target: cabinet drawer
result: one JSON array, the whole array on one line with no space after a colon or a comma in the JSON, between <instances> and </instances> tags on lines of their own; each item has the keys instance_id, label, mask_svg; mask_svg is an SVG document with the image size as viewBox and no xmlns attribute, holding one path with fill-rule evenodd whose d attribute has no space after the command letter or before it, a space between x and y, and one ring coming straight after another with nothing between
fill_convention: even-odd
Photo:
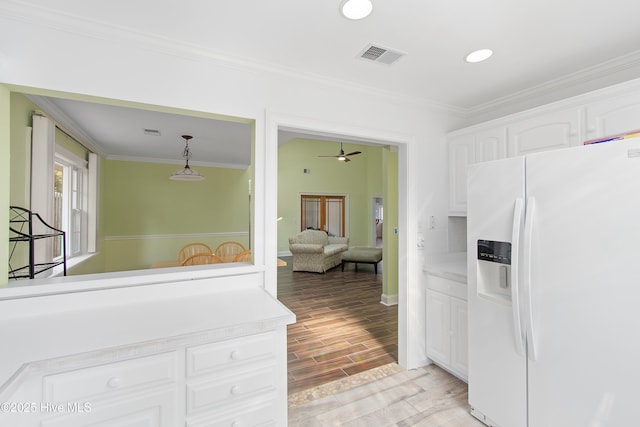
<instances>
[{"instance_id":1,"label":"cabinet drawer","mask_svg":"<svg viewBox=\"0 0 640 427\"><path fill-rule=\"evenodd\" d=\"M51 417L41 421L40 427L129 427L140 426L173 427L180 425L179 421L181 417L178 411L176 391L171 388L167 389L163 387L159 390L127 395L127 398L112 399L100 402L86 402L86 406L73 407L65 404L62 410L63 415Z\"/></svg>"},{"instance_id":2,"label":"cabinet drawer","mask_svg":"<svg viewBox=\"0 0 640 427\"><path fill-rule=\"evenodd\" d=\"M259 335L204 345L187 349L187 376L191 377L204 374L211 371L221 368L226 369L250 361L264 358L275 357L276 349L276 336L272 333L265 333Z\"/></svg>"},{"instance_id":3,"label":"cabinet drawer","mask_svg":"<svg viewBox=\"0 0 640 427\"><path fill-rule=\"evenodd\" d=\"M176 378L176 358L175 353L168 353L147 357L145 357L57 374L45 376L43 380L44 400L48 402L66 402L100 398L111 393L143 386L157 385L174 382Z\"/></svg>"},{"instance_id":4,"label":"cabinet drawer","mask_svg":"<svg viewBox=\"0 0 640 427\"><path fill-rule=\"evenodd\" d=\"M465 300L467 300L467 285L463 283L433 275L427 275L427 288L440 292L444 294Z\"/></svg>"},{"instance_id":5,"label":"cabinet drawer","mask_svg":"<svg viewBox=\"0 0 640 427\"><path fill-rule=\"evenodd\" d=\"M217 413L204 419L187 421L187 427L222 427L245 426L260 426L264 427L277 425L277 407L275 399L270 401L254 403L251 402L234 411L227 411L223 413Z\"/></svg>"},{"instance_id":6,"label":"cabinet drawer","mask_svg":"<svg viewBox=\"0 0 640 427\"><path fill-rule=\"evenodd\" d=\"M237 370L226 373L224 377L220 376L207 377L209 378L205 381L192 382L187 384L187 414L191 414L205 408L209 407L218 406L222 404L230 404L248 398L276 391L276 366L273 364L266 364L261 367L250 371L244 370Z\"/></svg>"}]
</instances>

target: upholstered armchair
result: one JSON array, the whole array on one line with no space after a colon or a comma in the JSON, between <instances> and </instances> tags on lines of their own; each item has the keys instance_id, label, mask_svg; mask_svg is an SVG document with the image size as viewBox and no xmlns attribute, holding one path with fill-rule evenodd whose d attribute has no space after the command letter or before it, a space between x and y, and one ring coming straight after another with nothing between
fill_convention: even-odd
<instances>
[{"instance_id":1,"label":"upholstered armchair","mask_svg":"<svg viewBox=\"0 0 640 427\"><path fill-rule=\"evenodd\" d=\"M332 268L341 264L341 253L347 250L349 241L348 237L329 237L326 232L317 230L305 230L292 237L289 237L289 248L293 256L292 265L293 271L302 271L323 273Z\"/></svg>"}]
</instances>

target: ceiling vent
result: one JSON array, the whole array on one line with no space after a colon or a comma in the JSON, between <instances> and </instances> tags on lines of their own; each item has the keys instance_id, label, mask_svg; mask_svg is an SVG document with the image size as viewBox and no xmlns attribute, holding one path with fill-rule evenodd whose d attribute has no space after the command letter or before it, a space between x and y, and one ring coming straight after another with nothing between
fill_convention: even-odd
<instances>
[{"instance_id":1,"label":"ceiling vent","mask_svg":"<svg viewBox=\"0 0 640 427\"><path fill-rule=\"evenodd\" d=\"M400 58L406 53L395 50L370 44L361 51L359 55L361 58L385 64L390 65L395 62Z\"/></svg>"},{"instance_id":2,"label":"ceiling vent","mask_svg":"<svg viewBox=\"0 0 640 427\"><path fill-rule=\"evenodd\" d=\"M160 136L161 134L161 132L159 130L155 129L143 128L143 133L146 135L156 136Z\"/></svg>"}]
</instances>

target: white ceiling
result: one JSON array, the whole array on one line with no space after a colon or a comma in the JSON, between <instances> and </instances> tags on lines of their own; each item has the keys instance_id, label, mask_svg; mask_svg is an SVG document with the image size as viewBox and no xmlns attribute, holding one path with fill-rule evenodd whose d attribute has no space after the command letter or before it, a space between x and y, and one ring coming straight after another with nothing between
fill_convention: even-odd
<instances>
[{"instance_id":1,"label":"white ceiling","mask_svg":"<svg viewBox=\"0 0 640 427\"><path fill-rule=\"evenodd\" d=\"M162 1L153 0L89 2L82 0L25 0L19 3L46 11L53 19L83 28L91 26L137 37L143 36L252 65L364 87L370 90L453 109L469 116L536 98L550 101L640 76L640 33L637 20L640 15L640 0L451 0L438 2L415 0L373 0L374 8L372 15L361 21L347 20L338 13L339 0L204 0ZM386 65L359 58L358 54L370 43L406 53L398 62ZM465 63L465 55L478 48L492 48L495 53L489 60L476 64Z\"/></svg>"},{"instance_id":2,"label":"white ceiling","mask_svg":"<svg viewBox=\"0 0 640 427\"><path fill-rule=\"evenodd\" d=\"M182 155L185 144L182 134L194 137L188 142L192 157L189 164L198 165L238 168L247 168L251 162L252 125L248 122L224 120L211 117L198 117L186 113L180 114L51 97L27 95L30 99L72 135L84 142L92 149L110 159L185 164ZM144 130L155 130L159 133L150 134Z\"/></svg>"}]
</instances>

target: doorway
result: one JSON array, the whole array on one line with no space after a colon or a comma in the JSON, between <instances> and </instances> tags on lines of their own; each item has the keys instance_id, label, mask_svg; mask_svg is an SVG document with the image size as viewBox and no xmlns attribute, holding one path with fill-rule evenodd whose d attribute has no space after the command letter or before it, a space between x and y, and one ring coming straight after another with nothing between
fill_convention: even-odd
<instances>
[{"instance_id":1,"label":"doorway","mask_svg":"<svg viewBox=\"0 0 640 427\"><path fill-rule=\"evenodd\" d=\"M372 225L372 236L371 240L374 246L378 248L383 248L383 226L384 218L383 197L372 197L372 216L373 220Z\"/></svg>"},{"instance_id":2,"label":"doorway","mask_svg":"<svg viewBox=\"0 0 640 427\"><path fill-rule=\"evenodd\" d=\"M288 328L289 357L288 372L290 391L300 390L398 361L398 305L380 304L387 293L384 284L398 281L397 275L388 279L387 260L393 263L398 253L389 254L379 266L377 275L373 265L360 264L356 272L355 264L346 264L343 272L340 266L323 274L291 271L288 238L307 228L321 229L332 235L348 237L350 246L376 246L376 231L379 237L378 244L382 244L380 221L384 219L382 206L386 192L392 191L387 200L394 200L397 184L387 185L391 170L396 174L395 167L387 167L388 162L396 161L391 149L384 144L361 144L354 142L345 143L348 151L356 150L363 153L347 164L320 156L328 151L326 140L308 137L299 137L281 144L278 153L278 199L277 204L278 256L289 264L278 268L277 297L298 316L296 325ZM388 247L397 250L395 244Z\"/></svg>"}]
</instances>

